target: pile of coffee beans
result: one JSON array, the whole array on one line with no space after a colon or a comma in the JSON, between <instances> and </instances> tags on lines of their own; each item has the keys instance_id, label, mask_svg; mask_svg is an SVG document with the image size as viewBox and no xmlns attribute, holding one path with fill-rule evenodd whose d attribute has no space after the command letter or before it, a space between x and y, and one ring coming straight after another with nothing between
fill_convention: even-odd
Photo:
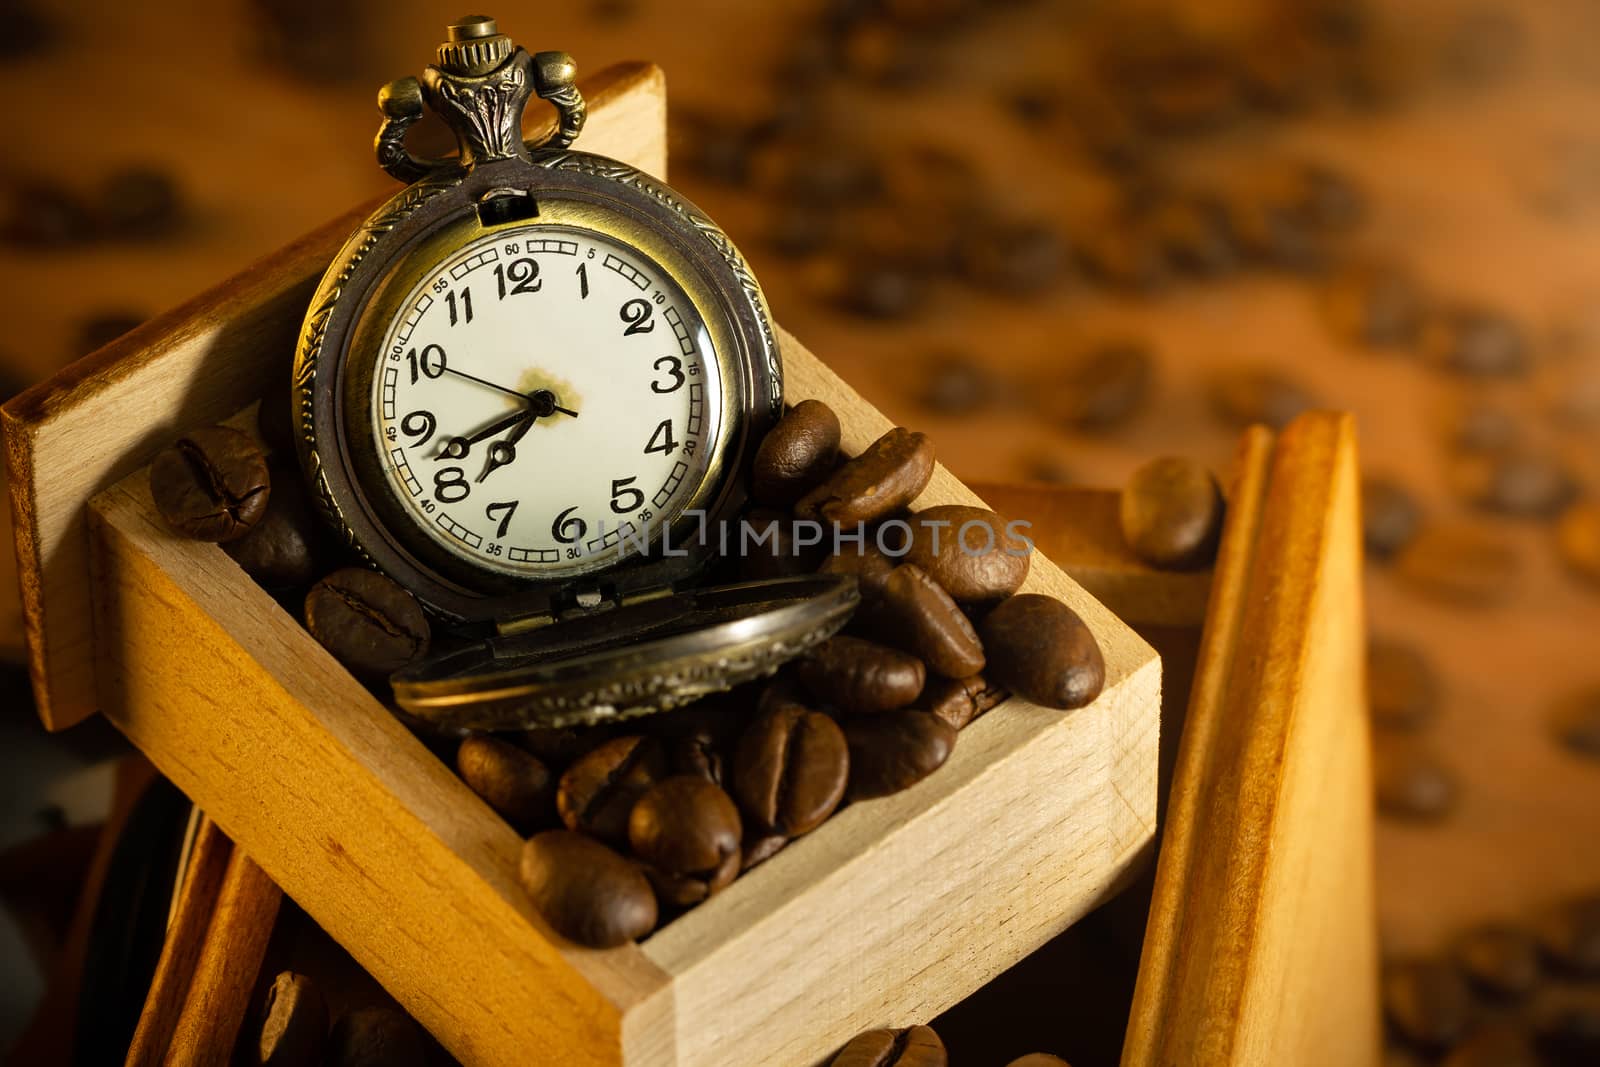
<instances>
[{"instance_id":1,"label":"pile of coffee beans","mask_svg":"<svg viewBox=\"0 0 1600 1067\"><path fill-rule=\"evenodd\" d=\"M393 1006L362 1007L343 1012L331 1026L327 999L318 984L306 975L285 971L278 974L267 991L260 1012L260 1024L252 1046L241 1050L243 1061L269 1067L426 1067L430 1042L411 1018Z\"/></svg>"},{"instance_id":2,"label":"pile of coffee beans","mask_svg":"<svg viewBox=\"0 0 1600 1067\"><path fill-rule=\"evenodd\" d=\"M1437 1063L1446 1067L1586 1067L1600 1061L1600 892L1560 900L1528 923L1490 922L1461 932L1447 950L1436 955L1389 959L1384 964L1381 992L1390 1046L1386 1063L1399 1067Z\"/></svg>"},{"instance_id":3,"label":"pile of coffee beans","mask_svg":"<svg viewBox=\"0 0 1600 1067\"><path fill-rule=\"evenodd\" d=\"M925 1024L899 1029L880 1028L864 1031L852 1039L829 1061L830 1067L947 1067L949 1060L945 1046L935 1031ZM1005 1067L1071 1067L1066 1061L1051 1054L1039 1052L1025 1055L1010 1061Z\"/></svg>"},{"instance_id":4,"label":"pile of coffee beans","mask_svg":"<svg viewBox=\"0 0 1600 1067\"><path fill-rule=\"evenodd\" d=\"M162 240L179 234L190 221L190 211L176 177L160 167L138 164L112 170L94 187L86 192L52 180L32 177L13 178L0 185L0 241L25 248L52 249L85 245L96 242Z\"/></svg>"}]
</instances>

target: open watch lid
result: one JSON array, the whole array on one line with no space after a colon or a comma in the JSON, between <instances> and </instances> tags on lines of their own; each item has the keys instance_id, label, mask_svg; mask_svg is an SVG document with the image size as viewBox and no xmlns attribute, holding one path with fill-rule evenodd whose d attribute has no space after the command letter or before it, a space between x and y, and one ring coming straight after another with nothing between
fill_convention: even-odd
<instances>
[{"instance_id":1,"label":"open watch lid","mask_svg":"<svg viewBox=\"0 0 1600 1067\"><path fill-rule=\"evenodd\" d=\"M435 729L505 731L596 724L668 710L765 675L837 632L849 619L860 599L853 577L816 574L696 589L570 616L530 631L498 635L450 648L395 673L391 678L395 699L406 714Z\"/></svg>"}]
</instances>

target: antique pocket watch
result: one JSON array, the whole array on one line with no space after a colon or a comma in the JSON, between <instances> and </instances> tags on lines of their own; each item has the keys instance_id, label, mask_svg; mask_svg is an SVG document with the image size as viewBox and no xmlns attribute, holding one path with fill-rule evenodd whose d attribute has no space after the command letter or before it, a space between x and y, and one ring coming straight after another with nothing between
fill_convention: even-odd
<instances>
[{"instance_id":1,"label":"antique pocket watch","mask_svg":"<svg viewBox=\"0 0 1600 1067\"><path fill-rule=\"evenodd\" d=\"M782 411L782 370L761 291L740 255L716 225L669 187L618 161L570 149L586 118L568 55L520 49L484 16L451 24L434 66L382 89L377 154L383 169L409 185L369 217L342 246L313 297L297 347L292 400L300 458L322 512L355 551L454 624L462 640L392 679L399 705L424 721L455 728L501 729L599 720L669 708L769 671L842 626L857 600L852 582L821 576L694 590L719 541L706 533L738 519L749 462L762 436ZM461 148L455 159L419 160L402 143L425 103L451 127ZM534 93L556 106L559 126L542 144L522 138L523 108Z\"/></svg>"}]
</instances>

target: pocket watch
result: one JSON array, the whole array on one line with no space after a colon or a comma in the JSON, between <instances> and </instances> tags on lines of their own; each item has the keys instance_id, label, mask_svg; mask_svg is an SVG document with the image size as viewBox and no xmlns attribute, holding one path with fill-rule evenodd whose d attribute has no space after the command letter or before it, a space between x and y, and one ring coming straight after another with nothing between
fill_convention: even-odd
<instances>
[{"instance_id":1,"label":"pocket watch","mask_svg":"<svg viewBox=\"0 0 1600 1067\"><path fill-rule=\"evenodd\" d=\"M567 724L662 710L770 671L842 626L857 600L853 584L826 575L696 590L721 538L708 533L738 519L755 446L782 412L782 368L763 293L737 249L713 222L670 187L619 161L571 149L587 115L570 56L519 48L484 15L450 24L433 66L380 90L379 164L407 186L364 221L339 250L311 300L296 353L291 397L299 457L320 509L353 550L450 622L462 640L392 678L398 704L412 715L443 726L488 729ZM426 106L448 123L460 146L453 158L418 159L404 141ZM538 143L523 138L523 109L534 94L555 105L557 129Z\"/></svg>"}]
</instances>

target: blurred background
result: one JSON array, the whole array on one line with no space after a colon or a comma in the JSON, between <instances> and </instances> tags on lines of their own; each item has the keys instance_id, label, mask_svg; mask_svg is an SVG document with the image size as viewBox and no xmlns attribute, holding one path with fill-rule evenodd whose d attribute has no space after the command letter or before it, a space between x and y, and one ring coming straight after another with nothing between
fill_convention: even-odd
<instances>
[{"instance_id":1,"label":"blurred background","mask_svg":"<svg viewBox=\"0 0 1600 1067\"><path fill-rule=\"evenodd\" d=\"M490 9L519 44L571 51L584 73L630 58L657 62L669 80L672 182L718 220L755 264L778 319L891 418L931 434L945 463L964 479L1118 486L1138 463L1163 452L1197 456L1226 478L1239 428L1322 406L1356 413L1365 470L1382 939L1389 953L1431 952L1473 923L1524 917L1558 895L1600 888L1600 268L1600 4L1592 0L1166 0L766 0L574 0ZM0 387L9 395L339 214L394 187L372 159L378 85L420 69L455 9L411 0L95 3L0 0L0 88L8 106L0 162L0 284L10 316L0 335ZM59 941L60 915L39 913L40 840L100 819L112 791L101 761L118 746L94 725L49 739L33 723L24 681L13 666L0 735L0 896L8 905L0 1048L26 1024ZM20 664L21 640L9 551L0 565L0 656Z\"/></svg>"}]
</instances>

